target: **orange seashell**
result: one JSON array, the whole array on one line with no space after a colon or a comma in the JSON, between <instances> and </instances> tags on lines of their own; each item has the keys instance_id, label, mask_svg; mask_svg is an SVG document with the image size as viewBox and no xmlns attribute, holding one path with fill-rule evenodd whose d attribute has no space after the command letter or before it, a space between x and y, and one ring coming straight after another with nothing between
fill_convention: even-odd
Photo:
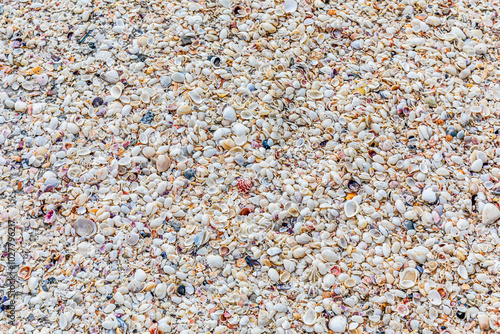
<instances>
[{"instance_id":1,"label":"orange seashell","mask_svg":"<svg viewBox=\"0 0 500 334\"><path fill-rule=\"evenodd\" d=\"M18 276L23 279L26 280L30 278L32 269L31 266L26 266L28 265L21 267L18 272Z\"/></svg>"},{"instance_id":2,"label":"orange seashell","mask_svg":"<svg viewBox=\"0 0 500 334\"><path fill-rule=\"evenodd\" d=\"M240 213L240 215L246 216L250 214L251 212L249 208L243 208Z\"/></svg>"}]
</instances>

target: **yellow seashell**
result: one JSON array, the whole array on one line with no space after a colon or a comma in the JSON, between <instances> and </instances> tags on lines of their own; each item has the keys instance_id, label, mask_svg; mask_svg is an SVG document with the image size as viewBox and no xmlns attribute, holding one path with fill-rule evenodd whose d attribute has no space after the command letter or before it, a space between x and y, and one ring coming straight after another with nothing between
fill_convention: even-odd
<instances>
[{"instance_id":1,"label":"yellow seashell","mask_svg":"<svg viewBox=\"0 0 500 334\"><path fill-rule=\"evenodd\" d=\"M146 70L146 74L150 74L154 72L155 69L151 66Z\"/></svg>"},{"instance_id":2,"label":"yellow seashell","mask_svg":"<svg viewBox=\"0 0 500 334\"><path fill-rule=\"evenodd\" d=\"M355 90L355 93L360 93L358 94L365 95L366 93L366 92L363 88L359 88Z\"/></svg>"}]
</instances>

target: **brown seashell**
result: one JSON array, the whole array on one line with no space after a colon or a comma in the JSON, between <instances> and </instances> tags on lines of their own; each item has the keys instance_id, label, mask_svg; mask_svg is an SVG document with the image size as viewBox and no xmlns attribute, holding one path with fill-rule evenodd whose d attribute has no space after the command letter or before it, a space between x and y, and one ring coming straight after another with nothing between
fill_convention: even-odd
<instances>
[{"instance_id":1,"label":"brown seashell","mask_svg":"<svg viewBox=\"0 0 500 334\"><path fill-rule=\"evenodd\" d=\"M163 172L168 170L170 166L171 162L168 156L164 155L160 155L157 159L156 161L156 165L158 172Z\"/></svg>"},{"instance_id":2,"label":"brown seashell","mask_svg":"<svg viewBox=\"0 0 500 334\"><path fill-rule=\"evenodd\" d=\"M31 273L32 269L31 266L26 265L26 266L21 267L18 272L18 276L23 279L26 280L30 278L31 277Z\"/></svg>"},{"instance_id":3,"label":"brown seashell","mask_svg":"<svg viewBox=\"0 0 500 334\"><path fill-rule=\"evenodd\" d=\"M441 298L445 298L447 295L447 294L446 290L442 287L441 287L437 289L437 292L440 294Z\"/></svg>"},{"instance_id":4,"label":"brown seashell","mask_svg":"<svg viewBox=\"0 0 500 334\"><path fill-rule=\"evenodd\" d=\"M229 254L230 250L227 246L223 246L219 248L219 253L221 256L225 256Z\"/></svg>"},{"instance_id":5,"label":"brown seashell","mask_svg":"<svg viewBox=\"0 0 500 334\"><path fill-rule=\"evenodd\" d=\"M240 215L246 216L250 214L251 212L251 210L250 209L245 207L245 208L242 209L240 213Z\"/></svg>"}]
</instances>

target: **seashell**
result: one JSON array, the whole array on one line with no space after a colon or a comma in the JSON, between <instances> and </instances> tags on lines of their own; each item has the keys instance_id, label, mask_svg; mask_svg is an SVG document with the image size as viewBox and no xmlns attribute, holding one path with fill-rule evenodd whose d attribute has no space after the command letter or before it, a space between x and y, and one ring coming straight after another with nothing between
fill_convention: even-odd
<instances>
[{"instance_id":1,"label":"seashell","mask_svg":"<svg viewBox=\"0 0 500 334\"><path fill-rule=\"evenodd\" d=\"M271 267L268 271L268 275L270 280L273 282L278 282L279 280L279 275L276 269L272 268Z\"/></svg>"},{"instance_id":2,"label":"seashell","mask_svg":"<svg viewBox=\"0 0 500 334\"><path fill-rule=\"evenodd\" d=\"M415 285L417 281L419 276L419 272L415 269L411 268L406 268L400 275L400 277L399 286L404 289L408 289L414 286Z\"/></svg>"},{"instance_id":3,"label":"seashell","mask_svg":"<svg viewBox=\"0 0 500 334\"><path fill-rule=\"evenodd\" d=\"M322 99L324 95L323 94L322 92L315 90L312 90L308 91L308 97L312 98L313 99Z\"/></svg>"},{"instance_id":4,"label":"seashell","mask_svg":"<svg viewBox=\"0 0 500 334\"><path fill-rule=\"evenodd\" d=\"M284 271L280 274L280 278L279 278L281 282L285 283L288 282L291 276L291 273L285 270L286 271Z\"/></svg>"},{"instance_id":5,"label":"seashell","mask_svg":"<svg viewBox=\"0 0 500 334\"><path fill-rule=\"evenodd\" d=\"M468 279L468 272L465 266L463 265L459 265L457 269L457 272L459 276L463 279Z\"/></svg>"},{"instance_id":6,"label":"seashell","mask_svg":"<svg viewBox=\"0 0 500 334\"><path fill-rule=\"evenodd\" d=\"M101 78L105 81L109 83L114 84L118 82L119 80L119 76L117 71L115 70L111 70L101 75Z\"/></svg>"},{"instance_id":7,"label":"seashell","mask_svg":"<svg viewBox=\"0 0 500 334\"><path fill-rule=\"evenodd\" d=\"M442 301L442 298L440 294L437 290L433 289L429 291L427 295L427 299L429 300L431 304L436 305L441 305Z\"/></svg>"},{"instance_id":8,"label":"seashell","mask_svg":"<svg viewBox=\"0 0 500 334\"><path fill-rule=\"evenodd\" d=\"M495 205L491 203L487 203L484 207L482 213L482 222L485 224L489 224L493 223L499 219L500 217L500 211Z\"/></svg>"},{"instance_id":9,"label":"seashell","mask_svg":"<svg viewBox=\"0 0 500 334\"><path fill-rule=\"evenodd\" d=\"M355 201L353 200L349 200L344 203L344 211L347 217L349 218L353 217L359 212L360 208L359 204Z\"/></svg>"},{"instance_id":10,"label":"seashell","mask_svg":"<svg viewBox=\"0 0 500 334\"><path fill-rule=\"evenodd\" d=\"M330 249L324 249L321 253L322 258L326 261L329 262L334 262L338 261L338 257L336 253Z\"/></svg>"},{"instance_id":11,"label":"seashell","mask_svg":"<svg viewBox=\"0 0 500 334\"><path fill-rule=\"evenodd\" d=\"M165 283L159 283L155 288L154 292L155 296L159 299L163 299L166 297L167 289L167 284Z\"/></svg>"},{"instance_id":12,"label":"seashell","mask_svg":"<svg viewBox=\"0 0 500 334\"><path fill-rule=\"evenodd\" d=\"M139 240L139 235L136 233L131 232L125 236L125 241L128 245L133 246L137 244Z\"/></svg>"},{"instance_id":13,"label":"seashell","mask_svg":"<svg viewBox=\"0 0 500 334\"><path fill-rule=\"evenodd\" d=\"M221 246L219 249L219 252L220 256L227 256L230 252L230 251L229 247L225 246Z\"/></svg>"},{"instance_id":14,"label":"seashell","mask_svg":"<svg viewBox=\"0 0 500 334\"><path fill-rule=\"evenodd\" d=\"M223 259L221 256L217 255L209 255L206 259L208 266L215 268L222 268L223 264Z\"/></svg>"},{"instance_id":15,"label":"seashell","mask_svg":"<svg viewBox=\"0 0 500 334\"><path fill-rule=\"evenodd\" d=\"M357 285L355 284L357 284L355 279L351 277L350 277L346 279L343 283L344 286L348 288L352 288L353 287Z\"/></svg>"},{"instance_id":16,"label":"seashell","mask_svg":"<svg viewBox=\"0 0 500 334\"><path fill-rule=\"evenodd\" d=\"M39 283L39 279L35 277L30 277L28 280L28 287L31 291L35 291L37 288Z\"/></svg>"},{"instance_id":17,"label":"seashell","mask_svg":"<svg viewBox=\"0 0 500 334\"><path fill-rule=\"evenodd\" d=\"M267 254L270 256L274 256L278 255L282 253L282 250L278 247L272 247L267 250Z\"/></svg>"},{"instance_id":18,"label":"seashell","mask_svg":"<svg viewBox=\"0 0 500 334\"><path fill-rule=\"evenodd\" d=\"M136 270L136 271L134 275L134 279L140 282L144 282L147 278L147 274L141 269Z\"/></svg>"},{"instance_id":19,"label":"seashell","mask_svg":"<svg viewBox=\"0 0 500 334\"><path fill-rule=\"evenodd\" d=\"M115 99L119 99L122 93L122 87L118 85L114 85L110 90L110 95Z\"/></svg>"},{"instance_id":20,"label":"seashell","mask_svg":"<svg viewBox=\"0 0 500 334\"><path fill-rule=\"evenodd\" d=\"M195 244L198 248L204 245L210 238L210 237L209 233L205 230L203 230L195 236L194 241Z\"/></svg>"},{"instance_id":21,"label":"seashell","mask_svg":"<svg viewBox=\"0 0 500 334\"><path fill-rule=\"evenodd\" d=\"M43 73L44 74L37 75L35 79L35 81L38 85L43 86L47 85L49 79L47 74Z\"/></svg>"},{"instance_id":22,"label":"seashell","mask_svg":"<svg viewBox=\"0 0 500 334\"><path fill-rule=\"evenodd\" d=\"M328 326L330 330L331 330L335 333L343 333L346 331L347 323L347 318L344 316L340 315L334 317L330 319Z\"/></svg>"},{"instance_id":23,"label":"seashell","mask_svg":"<svg viewBox=\"0 0 500 334\"><path fill-rule=\"evenodd\" d=\"M287 13L292 13L296 11L298 6L297 7L297 2L294 0L285 0L285 1L283 5L283 10Z\"/></svg>"},{"instance_id":24,"label":"seashell","mask_svg":"<svg viewBox=\"0 0 500 334\"><path fill-rule=\"evenodd\" d=\"M303 323L308 326L313 326L316 322L318 318L317 312L316 311L312 309L308 309L303 315L302 318Z\"/></svg>"},{"instance_id":25,"label":"seashell","mask_svg":"<svg viewBox=\"0 0 500 334\"><path fill-rule=\"evenodd\" d=\"M79 236L86 237L92 236L97 230L96 224L92 220L82 217L80 217L76 219L76 220L72 225L72 226L75 230L75 231Z\"/></svg>"},{"instance_id":26,"label":"seashell","mask_svg":"<svg viewBox=\"0 0 500 334\"><path fill-rule=\"evenodd\" d=\"M21 112L26 111L26 110L28 106L26 102L18 100L18 101L15 102L14 109L19 112Z\"/></svg>"},{"instance_id":27,"label":"seashell","mask_svg":"<svg viewBox=\"0 0 500 334\"><path fill-rule=\"evenodd\" d=\"M427 254L430 252L429 249L423 246L418 246L414 248L407 251L407 255L413 260L417 262L422 264L426 262L427 260Z\"/></svg>"},{"instance_id":28,"label":"seashell","mask_svg":"<svg viewBox=\"0 0 500 334\"><path fill-rule=\"evenodd\" d=\"M141 102L145 103L146 104L150 103L151 99L151 97L149 93L147 92L143 92L140 97Z\"/></svg>"},{"instance_id":29,"label":"seashell","mask_svg":"<svg viewBox=\"0 0 500 334\"><path fill-rule=\"evenodd\" d=\"M163 172L168 170L170 166L171 162L169 157L165 155L159 155L156 161L156 168L158 172Z\"/></svg>"},{"instance_id":30,"label":"seashell","mask_svg":"<svg viewBox=\"0 0 500 334\"><path fill-rule=\"evenodd\" d=\"M142 291L144 287L144 284L134 279L127 285L128 290L133 293L138 293Z\"/></svg>"},{"instance_id":31,"label":"seashell","mask_svg":"<svg viewBox=\"0 0 500 334\"><path fill-rule=\"evenodd\" d=\"M185 75L183 73L179 72L176 72L171 75L171 78L174 82L183 83L185 79Z\"/></svg>"},{"instance_id":32,"label":"seashell","mask_svg":"<svg viewBox=\"0 0 500 334\"><path fill-rule=\"evenodd\" d=\"M399 304L397 307L397 313L401 316L403 317L409 314L410 312L409 308L404 304Z\"/></svg>"},{"instance_id":33,"label":"seashell","mask_svg":"<svg viewBox=\"0 0 500 334\"><path fill-rule=\"evenodd\" d=\"M219 68L221 64L221 60L220 58L216 56L212 56L210 59L210 61L213 67L218 68Z\"/></svg>"},{"instance_id":34,"label":"seashell","mask_svg":"<svg viewBox=\"0 0 500 334\"><path fill-rule=\"evenodd\" d=\"M335 275L331 274L326 274L323 279L323 283L328 287L330 287L334 285L336 281Z\"/></svg>"},{"instance_id":35,"label":"seashell","mask_svg":"<svg viewBox=\"0 0 500 334\"><path fill-rule=\"evenodd\" d=\"M194 90L193 90L188 93L188 94L191 99L194 103L199 104L202 102L202 99L200 95Z\"/></svg>"},{"instance_id":36,"label":"seashell","mask_svg":"<svg viewBox=\"0 0 500 334\"><path fill-rule=\"evenodd\" d=\"M18 270L18 273L17 273L19 277L25 280L27 280L31 277L31 273L32 269L31 266L27 265L26 265L22 267Z\"/></svg>"}]
</instances>

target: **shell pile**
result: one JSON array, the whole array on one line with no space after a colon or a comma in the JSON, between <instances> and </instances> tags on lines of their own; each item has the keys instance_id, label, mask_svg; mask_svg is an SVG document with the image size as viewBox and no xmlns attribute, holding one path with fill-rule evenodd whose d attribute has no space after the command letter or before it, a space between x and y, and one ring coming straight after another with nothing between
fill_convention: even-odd
<instances>
[{"instance_id":1,"label":"shell pile","mask_svg":"<svg viewBox=\"0 0 500 334\"><path fill-rule=\"evenodd\" d=\"M20 296L13 302L17 320L9 333L274 333L486 333L500 330L499 251L500 141L499 22L497 1L427 0L378 1L292 0L125 1L53 0L0 2L0 214L2 246L6 248L8 224L15 224L16 260ZM6 291L7 255L1 258L0 287ZM5 311L0 313L2 333L10 327Z\"/></svg>"}]
</instances>

